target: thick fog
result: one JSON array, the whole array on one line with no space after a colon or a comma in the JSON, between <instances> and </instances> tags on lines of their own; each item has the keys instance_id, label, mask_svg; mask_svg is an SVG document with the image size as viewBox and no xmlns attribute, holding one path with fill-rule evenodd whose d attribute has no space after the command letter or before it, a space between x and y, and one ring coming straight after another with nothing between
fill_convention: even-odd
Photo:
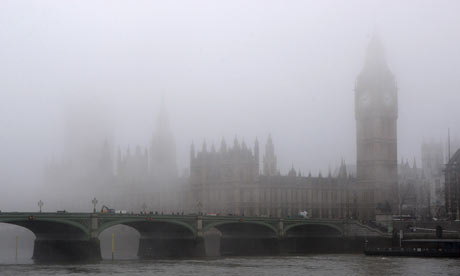
<instances>
[{"instance_id":1,"label":"thick fog","mask_svg":"<svg viewBox=\"0 0 460 276\"><path fill-rule=\"evenodd\" d=\"M223 136L230 143L235 136L252 146L256 136L261 144L262 153L268 134L272 135L281 173L285 174L292 165L304 173L323 174L339 165L342 157L349 164L356 163L356 142L354 108L354 87L356 78L363 66L367 45L373 33L378 33L385 47L386 59L397 81L399 104L398 135L398 158L419 160L422 140L446 143L448 127L453 139L460 136L460 30L459 1L179 1L35 1L1 0L0 7L0 210L36 210L36 201L54 192L43 182L44 169L49 162L62 160L69 155L81 154L92 141L108 141L115 155L118 146L123 150L149 146L156 127L162 99L167 110L176 148L178 170L180 174L189 168L189 149L193 140L199 150L203 142L219 145ZM90 210L92 193L88 190L88 199L78 199Z\"/></svg>"}]
</instances>

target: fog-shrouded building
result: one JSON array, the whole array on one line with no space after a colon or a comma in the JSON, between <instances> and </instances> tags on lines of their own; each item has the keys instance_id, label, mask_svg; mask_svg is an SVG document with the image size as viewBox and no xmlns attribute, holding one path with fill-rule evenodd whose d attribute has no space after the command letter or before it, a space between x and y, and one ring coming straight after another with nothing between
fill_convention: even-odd
<instances>
[{"instance_id":1,"label":"fog-shrouded building","mask_svg":"<svg viewBox=\"0 0 460 276\"><path fill-rule=\"evenodd\" d=\"M45 170L45 179L46 185L64 196L73 197L76 205L71 207L68 202L61 203L62 208L69 208L74 210L86 199L90 202L92 197L97 196L100 206L105 205L118 210L126 210L137 211L145 209L161 212L169 212L183 210L183 187L187 181L182 178L178 177L177 171L175 142L164 103L162 103L158 114L156 127L151 140L150 146L146 147L137 146L133 149L129 148L123 150L119 148L115 155L112 143L105 141L98 142L92 140L92 147L87 151L79 151L75 154L70 155L61 161L48 164Z\"/></svg>"},{"instance_id":2,"label":"fog-shrouded building","mask_svg":"<svg viewBox=\"0 0 460 276\"><path fill-rule=\"evenodd\" d=\"M426 218L432 217L430 206L430 181L426 176L422 168L418 168L415 158L410 166L408 159L400 161L402 162L398 165L398 176L399 196L398 200L399 204L397 214L406 215L425 219Z\"/></svg>"},{"instance_id":3,"label":"fog-shrouded building","mask_svg":"<svg viewBox=\"0 0 460 276\"><path fill-rule=\"evenodd\" d=\"M450 159L448 163L445 167L445 192L446 210L448 217L452 220L460 220L460 148L455 153Z\"/></svg>"},{"instance_id":4,"label":"fog-shrouded building","mask_svg":"<svg viewBox=\"0 0 460 276\"><path fill-rule=\"evenodd\" d=\"M259 163L258 140L255 141L254 152L248 147L244 141L240 143L235 136L232 146L227 147L226 141L223 138L218 152L215 148L213 144L208 151L206 142L203 143L201 151L195 153L195 147L192 143L190 155L190 190L189 205L190 209L200 212L204 210L209 213L255 214L259 214L258 193L259 171Z\"/></svg>"},{"instance_id":5,"label":"fog-shrouded building","mask_svg":"<svg viewBox=\"0 0 460 276\"><path fill-rule=\"evenodd\" d=\"M84 182L88 195L101 197L100 202L120 210L137 211L142 210L164 212L206 213L279 217L294 216L306 210L312 218L353 218L363 220L374 220L377 214L412 214L416 216L441 216L438 211L443 204L443 176L439 169L442 163L442 147L436 144L422 144L422 170L415 163L410 167L408 161L397 164L397 129L398 107L396 82L386 63L380 40L375 35L369 43L363 68L355 82L355 104L357 163L347 166L343 160L334 174L303 175L293 167L287 174L281 174L277 166L278 160L271 135L266 139L263 155L259 151L259 142L256 138L252 146L236 138L228 146L224 138L218 147L205 143L196 148L193 142L190 151L190 172L182 177L177 175L176 152L174 138L164 106L160 108L156 127L150 145L118 150L117 154L113 154L112 142L103 142L88 154L90 162L77 163L71 160L49 166L46 179L55 186L75 187ZM449 173L449 189L445 189L445 204L452 214L457 205L452 180L453 174Z\"/></svg>"},{"instance_id":6,"label":"fog-shrouded building","mask_svg":"<svg viewBox=\"0 0 460 276\"><path fill-rule=\"evenodd\" d=\"M131 152L129 148L123 152L119 149L116 167L116 179L117 191L113 201L113 206L119 209L138 210L155 210L159 212L177 212L181 207L182 200L181 196L184 180L178 177L176 159L176 153L175 140L171 128L167 112L163 101L157 117L157 124L152 136L150 146L143 148L136 146L135 150Z\"/></svg>"},{"instance_id":7,"label":"fog-shrouded building","mask_svg":"<svg viewBox=\"0 0 460 276\"><path fill-rule=\"evenodd\" d=\"M383 213L397 213L398 207L397 153L397 129L398 107L397 88L395 78L389 69L385 58L382 44L378 36L374 35L369 43L363 68L356 81L355 88L355 108L357 152L357 170L358 216L362 219L371 219L375 217L376 212Z\"/></svg>"},{"instance_id":8,"label":"fog-shrouded building","mask_svg":"<svg viewBox=\"0 0 460 276\"><path fill-rule=\"evenodd\" d=\"M191 169L190 182L190 190L188 200L189 208L201 213L209 213L254 216L281 217L294 216L306 210L313 218L344 218L356 215L356 208L354 208L354 194L350 188L355 180L347 174L346 165L342 162L338 175L333 177L330 173L327 177L322 177L320 173L319 177L303 176L293 168L285 175L280 174L274 162L274 146L270 135L265 148L266 149L263 165L264 171L261 175L259 168L259 144L256 138L253 149L249 148L246 144L235 139L232 147L227 147L224 139L218 151L213 145L209 151L205 142L198 153L192 143L190 158Z\"/></svg>"},{"instance_id":9,"label":"fog-shrouded building","mask_svg":"<svg viewBox=\"0 0 460 276\"><path fill-rule=\"evenodd\" d=\"M421 147L422 165L422 169L423 175L427 183L429 190L429 203L430 215L434 217L442 217L445 213L445 198L444 194L445 186L443 168L444 170L444 148L443 143L430 141L432 142L423 142Z\"/></svg>"},{"instance_id":10,"label":"fog-shrouded building","mask_svg":"<svg viewBox=\"0 0 460 276\"><path fill-rule=\"evenodd\" d=\"M270 133L265 147L265 152L263 158L263 175L268 176L273 176L279 174L279 171L277 171L277 157L275 153L275 149L274 144L272 140L271 134Z\"/></svg>"}]
</instances>

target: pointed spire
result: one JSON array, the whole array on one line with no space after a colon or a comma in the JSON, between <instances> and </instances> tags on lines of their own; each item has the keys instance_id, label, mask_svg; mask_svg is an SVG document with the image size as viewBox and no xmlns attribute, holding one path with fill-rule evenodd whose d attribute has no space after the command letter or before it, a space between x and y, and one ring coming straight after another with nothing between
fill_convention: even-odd
<instances>
[{"instance_id":1,"label":"pointed spire","mask_svg":"<svg viewBox=\"0 0 460 276\"><path fill-rule=\"evenodd\" d=\"M272 139L271 134L269 134L267 141L265 145L265 151L263 155L263 174L269 176L276 175L278 170L277 165L277 158L275 152L275 148Z\"/></svg>"},{"instance_id":2,"label":"pointed spire","mask_svg":"<svg viewBox=\"0 0 460 276\"><path fill-rule=\"evenodd\" d=\"M242 144L242 148L243 150L247 150L247 146L243 137Z\"/></svg>"},{"instance_id":3,"label":"pointed spire","mask_svg":"<svg viewBox=\"0 0 460 276\"><path fill-rule=\"evenodd\" d=\"M213 142L211 146L211 151L212 153L216 153L216 150Z\"/></svg>"},{"instance_id":4,"label":"pointed spire","mask_svg":"<svg viewBox=\"0 0 460 276\"><path fill-rule=\"evenodd\" d=\"M157 130L158 132L169 131L169 118L168 113L166 107L165 98L163 94L161 98L160 110L158 114L157 125Z\"/></svg>"},{"instance_id":5,"label":"pointed spire","mask_svg":"<svg viewBox=\"0 0 460 276\"><path fill-rule=\"evenodd\" d=\"M190 158L193 158L191 159L195 158L195 146L193 140L192 141L190 148Z\"/></svg>"},{"instance_id":6,"label":"pointed spire","mask_svg":"<svg viewBox=\"0 0 460 276\"><path fill-rule=\"evenodd\" d=\"M236 135L235 134L233 149L235 150L240 148L238 140Z\"/></svg>"},{"instance_id":7,"label":"pointed spire","mask_svg":"<svg viewBox=\"0 0 460 276\"><path fill-rule=\"evenodd\" d=\"M373 71L378 70L388 70L387 64L385 58L384 48L381 40L377 32L374 32L369 42L366 54L364 69L365 70Z\"/></svg>"},{"instance_id":8,"label":"pointed spire","mask_svg":"<svg viewBox=\"0 0 460 276\"><path fill-rule=\"evenodd\" d=\"M297 176L296 169L295 171L294 166L292 162L292 167L288 173L288 176L295 176L293 177Z\"/></svg>"},{"instance_id":9,"label":"pointed spire","mask_svg":"<svg viewBox=\"0 0 460 276\"><path fill-rule=\"evenodd\" d=\"M259 163L260 165L259 157L260 153L259 155L259 143L257 137L256 138L254 144L254 155L257 166L257 170L259 170Z\"/></svg>"},{"instance_id":10,"label":"pointed spire","mask_svg":"<svg viewBox=\"0 0 460 276\"><path fill-rule=\"evenodd\" d=\"M223 153L227 152L227 146L224 138L222 137L221 143L220 152Z\"/></svg>"},{"instance_id":11,"label":"pointed spire","mask_svg":"<svg viewBox=\"0 0 460 276\"><path fill-rule=\"evenodd\" d=\"M202 148L202 152L205 153L207 152L207 145L205 139L203 142Z\"/></svg>"},{"instance_id":12,"label":"pointed spire","mask_svg":"<svg viewBox=\"0 0 460 276\"><path fill-rule=\"evenodd\" d=\"M338 176L342 178L346 178L347 176L347 171L346 164L343 158L342 157L341 165L339 170L339 174Z\"/></svg>"},{"instance_id":13,"label":"pointed spire","mask_svg":"<svg viewBox=\"0 0 460 276\"><path fill-rule=\"evenodd\" d=\"M122 148L118 147L117 152L117 156L118 162L120 162L122 158L121 149Z\"/></svg>"}]
</instances>

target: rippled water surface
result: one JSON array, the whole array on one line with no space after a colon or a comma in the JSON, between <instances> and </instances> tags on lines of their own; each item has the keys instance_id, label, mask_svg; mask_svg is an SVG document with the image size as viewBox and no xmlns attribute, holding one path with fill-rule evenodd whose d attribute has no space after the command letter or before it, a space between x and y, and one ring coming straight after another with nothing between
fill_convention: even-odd
<instances>
[{"instance_id":1,"label":"rippled water surface","mask_svg":"<svg viewBox=\"0 0 460 276\"><path fill-rule=\"evenodd\" d=\"M250 276L263 275L274 275L278 276L289 275L332 275L336 276L343 275L371 275L375 276L388 275L460 275L460 260L456 259L403 258L377 257L369 257L352 254L348 255L315 255L296 257L248 257L184 260L143 261L139 260L105 261L98 264L74 265L42 265L34 264L28 260L20 260L20 263L9 263L5 260L0 262L0 276L13 275L137 275L185 275L189 276L198 275L246 275Z\"/></svg>"}]
</instances>

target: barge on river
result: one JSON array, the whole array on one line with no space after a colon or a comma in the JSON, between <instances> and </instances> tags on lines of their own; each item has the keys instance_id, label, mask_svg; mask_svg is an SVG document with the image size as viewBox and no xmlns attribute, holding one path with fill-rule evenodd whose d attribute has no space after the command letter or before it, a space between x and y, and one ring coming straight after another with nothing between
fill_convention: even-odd
<instances>
[{"instance_id":1,"label":"barge on river","mask_svg":"<svg viewBox=\"0 0 460 276\"><path fill-rule=\"evenodd\" d=\"M410 240L401 240L401 247L385 248L380 248L376 247L372 248L366 245L364 252L366 255L373 256L397 256L420 257L443 257L460 258L460 239L414 239Z\"/></svg>"}]
</instances>

